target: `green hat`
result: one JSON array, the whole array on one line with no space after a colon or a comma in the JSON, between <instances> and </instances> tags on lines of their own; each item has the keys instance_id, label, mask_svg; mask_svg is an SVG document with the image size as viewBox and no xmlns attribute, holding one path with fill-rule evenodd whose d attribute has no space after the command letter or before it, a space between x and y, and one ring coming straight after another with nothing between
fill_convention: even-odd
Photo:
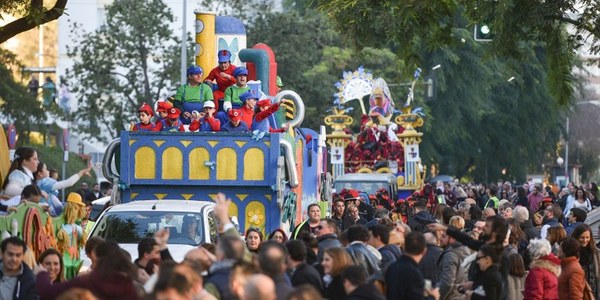
<instances>
[{"instance_id":1,"label":"green hat","mask_svg":"<svg viewBox=\"0 0 600 300\"><path fill-rule=\"evenodd\" d=\"M276 78L276 85L279 87L283 87L283 84L281 79L278 75Z\"/></svg>"}]
</instances>

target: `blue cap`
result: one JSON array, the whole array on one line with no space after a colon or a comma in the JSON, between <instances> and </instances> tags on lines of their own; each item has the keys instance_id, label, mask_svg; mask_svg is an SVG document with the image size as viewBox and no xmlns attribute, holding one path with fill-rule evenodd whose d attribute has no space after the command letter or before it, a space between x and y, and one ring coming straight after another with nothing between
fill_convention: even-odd
<instances>
[{"instance_id":1,"label":"blue cap","mask_svg":"<svg viewBox=\"0 0 600 300\"><path fill-rule=\"evenodd\" d=\"M253 90L249 90L249 91L242 93L239 97L240 100L244 103L249 99L258 99L258 97Z\"/></svg>"},{"instance_id":2,"label":"blue cap","mask_svg":"<svg viewBox=\"0 0 600 300\"><path fill-rule=\"evenodd\" d=\"M191 65L187 70L187 74L188 76L192 75L201 74L203 73L203 69L199 66L195 65Z\"/></svg>"},{"instance_id":3,"label":"blue cap","mask_svg":"<svg viewBox=\"0 0 600 300\"><path fill-rule=\"evenodd\" d=\"M218 62L221 63L230 61L231 54L230 51L226 50L220 50L218 53Z\"/></svg>"},{"instance_id":4,"label":"blue cap","mask_svg":"<svg viewBox=\"0 0 600 300\"><path fill-rule=\"evenodd\" d=\"M248 75L248 70L244 67L238 67L234 70L233 75L235 77L242 75Z\"/></svg>"}]
</instances>

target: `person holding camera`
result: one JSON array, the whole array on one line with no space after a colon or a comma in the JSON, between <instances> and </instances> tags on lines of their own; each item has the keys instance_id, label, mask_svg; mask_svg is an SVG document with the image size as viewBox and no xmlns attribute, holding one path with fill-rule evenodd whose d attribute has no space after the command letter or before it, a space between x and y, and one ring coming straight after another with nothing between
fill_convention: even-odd
<instances>
[{"instance_id":1,"label":"person holding camera","mask_svg":"<svg viewBox=\"0 0 600 300\"><path fill-rule=\"evenodd\" d=\"M477 300L481 299L494 300L501 300L502 278L499 268L499 259L498 252L495 246L490 244L486 244L481 247L477 253L476 262L481 272L477 276L474 281L469 281L458 286L458 292L466 295L466 299Z\"/></svg>"},{"instance_id":2,"label":"person holding camera","mask_svg":"<svg viewBox=\"0 0 600 300\"><path fill-rule=\"evenodd\" d=\"M215 113L215 105L213 101L206 101L203 105L202 112L198 113L197 111L192 111L192 119L191 123L189 127L189 131L193 132L197 131L202 132L216 132L220 131L221 127L220 120L214 117Z\"/></svg>"}]
</instances>

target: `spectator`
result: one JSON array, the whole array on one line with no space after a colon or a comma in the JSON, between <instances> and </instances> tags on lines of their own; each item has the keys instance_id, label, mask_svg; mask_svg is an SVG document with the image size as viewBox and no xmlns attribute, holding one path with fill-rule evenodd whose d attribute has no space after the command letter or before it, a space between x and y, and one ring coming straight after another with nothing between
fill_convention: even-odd
<instances>
[{"instance_id":1,"label":"spectator","mask_svg":"<svg viewBox=\"0 0 600 300\"><path fill-rule=\"evenodd\" d=\"M347 229L352 226L360 224L361 225L365 225L367 224L367 220L361 217L359 213L359 209L354 203L350 203L346 206L346 210L347 214L345 218L344 227L345 228Z\"/></svg>"},{"instance_id":2,"label":"spectator","mask_svg":"<svg viewBox=\"0 0 600 300\"><path fill-rule=\"evenodd\" d=\"M418 263L418 267L421 271L425 280L430 280L433 286L437 285L438 279L439 271L437 267L437 263L442 252L442 249L438 246L438 242L436 236L431 232L425 232L424 235L426 242L426 252L422 260Z\"/></svg>"},{"instance_id":3,"label":"spectator","mask_svg":"<svg viewBox=\"0 0 600 300\"><path fill-rule=\"evenodd\" d=\"M483 219L488 219L490 217L496 216L496 213L494 209L490 207L483 209Z\"/></svg>"},{"instance_id":4,"label":"spectator","mask_svg":"<svg viewBox=\"0 0 600 300\"><path fill-rule=\"evenodd\" d=\"M350 300L358 300L362 299L367 300L385 300L384 296L370 283L367 283L367 275L364 270L364 269L359 266L350 266L342 271L341 276L343 283L344 289L347 297L343 299Z\"/></svg>"},{"instance_id":5,"label":"spectator","mask_svg":"<svg viewBox=\"0 0 600 300\"><path fill-rule=\"evenodd\" d=\"M560 226L559 219L561 218L562 214L561 210L559 205L553 205L546 208L543 222L542 223L542 227L540 233L541 238L544 239L547 237L547 231L550 227L559 226Z\"/></svg>"},{"instance_id":6,"label":"spectator","mask_svg":"<svg viewBox=\"0 0 600 300\"><path fill-rule=\"evenodd\" d=\"M261 244L263 240L263 235L260 229L254 227L250 227L246 232L245 236L246 246L249 251L253 253L257 253Z\"/></svg>"},{"instance_id":7,"label":"spectator","mask_svg":"<svg viewBox=\"0 0 600 300\"><path fill-rule=\"evenodd\" d=\"M580 246L578 240L571 238L566 238L560 245L559 256L561 259L561 273L558 279L558 285L559 299L583 299L585 284L585 274L581 266L578 261L580 253Z\"/></svg>"},{"instance_id":8,"label":"spectator","mask_svg":"<svg viewBox=\"0 0 600 300\"><path fill-rule=\"evenodd\" d=\"M380 270L381 257L378 257L379 253L377 250L375 254L367 248L366 244L369 239L369 233L365 226L357 225L352 225L346 232L346 236L348 240L349 244L346 249L352 259L353 263L363 267L369 276L374 274Z\"/></svg>"},{"instance_id":9,"label":"spectator","mask_svg":"<svg viewBox=\"0 0 600 300\"><path fill-rule=\"evenodd\" d=\"M548 240L552 248L552 253L556 256L558 256L560 245L560 244L567 236L565 229L561 226L557 226L553 227L550 227L548 230L546 239Z\"/></svg>"},{"instance_id":10,"label":"spectator","mask_svg":"<svg viewBox=\"0 0 600 300\"><path fill-rule=\"evenodd\" d=\"M343 281L341 278L341 273L344 269L352 264L352 260L348 253L343 248L336 247L325 250L322 263L323 269L325 275L323 277L324 287L323 297L329 299L343 299L345 296L345 291L343 285Z\"/></svg>"},{"instance_id":11,"label":"spectator","mask_svg":"<svg viewBox=\"0 0 600 300\"><path fill-rule=\"evenodd\" d=\"M290 240L285 244L289 254L288 267L288 272L292 286L297 287L304 284L308 284L316 288L320 293L323 289L322 279L318 271L313 267L306 263L306 256L307 250L304 242L297 240Z\"/></svg>"},{"instance_id":12,"label":"spectator","mask_svg":"<svg viewBox=\"0 0 600 300\"><path fill-rule=\"evenodd\" d=\"M427 209L426 203L420 201L414 204L415 215L411 218L409 220L408 224L412 232L413 231L417 231L422 233L427 231L427 225L429 224L436 223L436 219L431 215Z\"/></svg>"},{"instance_id":13,"label":"spectator","mask_svg":"<svg viewBox=\"0 0 600 300\"><path fill-rule=\"evenodd\" d=\"M499 201L497 197L498 192L498 188L496 185L492 184L489 188L488 194L488 198L484 206L484 210L487 208L491 208L495 210L498 209Z\"/></svg>"},{"instance_id":14,"label":"spectator","mask_svg":"<svg viewBox=\"0 0 600 300\"><path fill-rule=\"evenodd\" d=\"M244 246L239 237L226 235L221 235L217 244L216 256L217 260L211 265L206 278L205 287L207 291L219 299L231 299L233 296L229 281L230 275L232 271L232 267L237 261L241 260L244 254Z\"/></svg>"},{"instance_id":15,"label":"spectator","mask_svg":"<svg viewBox=\"0 0 600 300\"><path fill-rule=\"evenodd\" d=\"M515 206L522 206L528 209L529 209L529 206L528 193L524 187L521 186L517 188L517 195L516 199Z\"/></svg>"},{"instance_id":16,"label":"spectator","mask_svg":"<svg viewBox=\"0 0 600 300\"><path fill-rule=\"evenodd\" d=\"M215 299L212 295L207 293L202 287L202 278L192 266L190 262L186 262L178 264L172 262L170 263L161 265L160 274L154 289L154 293L157 300L182 298L183 299L202 299L206 300Z\"/></svg>"},{"instance_id":17,"label":"spectator","mask_svg":"<svg viewBox=\"0 0 600 300\"><path fill-rule=\"evenodd\" d=\"M3 240L0 245L2 253L2 258L0 261L0 280L2 283L0 286L0 299L39 299L38 291L36 289L34 274L27 264L23 262L24 256L27 249L24 241L17 237L10 237Z\"/></svg>"},{"instance_id":18,"label":"spectator","mask_svg":"<svg viewBox=\"0 0 600 300\"><path fill-rule=\"evenodd\" d=\"M425 254L426 250L426 241L422 234L418 232L412 232L406 236L404 255L389 267L385 275L387 285L386 298L389 300L401 299L414 300L424 299L424 292L438 299L439 297L439 289L433 289L425 290L425 281L422 273L417 266ZM403 284L394 284L400 282Z\"/></svg>"},{"instance_id":19,"label":"spectator","mask_svg":"<svg viewBox=\"0 0 600 300\"><path fill-rule=\"evenodd\" d=\"M337 197L333 202L333 207L332 211L333 213L331 217L332 220L336 221L336 222L338 226L339 230L343 231L345 229L343 226L344 212L346 208L345 205L344 201L341 197Z\"/></svg>"},{"instance_id":20,"label":"spectator","mask_svg":"<svg viewBox=\"0 0 600 300\"><path fill-rule=\"evenodd\" d=\"M274 240L277 242L282 243L282 244L287 242L288 240L288 238L286 234L283 230L278 228L279 229L276 229L268 235L268 240Z\"/></svg>"},{"instance_id":21,"label":"spectator","mask_svg":"<svg viewBox=\"0 0 600 300\"><path fill-rule=\"evenodd\" d=\"M86 255L90 260L91 261L90 270L94 269L95 268L97 264L97 260L96 249L98 246L104 242L104 239L98 236L93 236L86 241L86 244L84 250Z\"/></svg>"},{"instance_id":22,"label":"spectator","mask_svg":"<svg viewBox=\"0 0 600 300\"><path fill-rule=\"evenodd\" d=\"M535 238L540 238L539 233L532 223L529 219L529 213L528 209L524 206L516 206L513 212L513 217L519 224L521 228L525 234L526 240L528 241Z\"/></svg>"},{"instance_id":23,"label":"spectator","mask_svg":"<svg viewBox=\"0 0 600 300\"><path fill-rule=\"evenodd\" d=\"M516 253L512 253L507 256L508 264L509 268L507 281L508 299L513 300L523 300L523 293L525 282L525 275L526 273L524 261L520 254Z\"/></svg>"},{"instance_id":24,"label":"spectator","mask_svg":"<svg viewBox=\"0 0 600 300\"><path fill-rule=\"evenodd\" d=\"M303 300L322 299L322 297L320 293L315 288L310 285L302 285L298 287L288 295L288 300Z\"/></svg>"},{"instance_id":25,"label":"spectator","mask_svg":"<svg viewBox=\"0 0 600 300\"><path fill-rule=\"evenodd\" d=\"M248 280L244 286L244 297L240 300L276 300L276 292L275 294L276 287L272 279L262 274L254 274L249 277Z\"/></svg>"},{"instance_id":26,"label":"spectator","mask_svg":"<svg viewBox=\"0 0 600 300\"><path fill-rule=\"evenodd\" d=\"M149 238L144 238L139 242L137 247L138 253L138 258L133 263L141 270L145 271L146 275L151 275L155 273L155 268L157 268L160 263L160 248L158 244L154 238L147 237ZM142 276L138 276L138 280L143 283L146 282L139 280L143 275Z\"/></svg>"},{"instance_id":27,"label":"spectator","mask_svg":"<svg viewBox=\"0 0 600 300\"><path fill-rule=\"evenodd\" d=\"M318 246L317 261L320 264L322 260L324 252L328 249L334 247L342 247L342 245L338 239L337 234L338 229L335 221L331 219L322 219L316 229L316 233L318 242Z\"/></svg>"},{"instance_id":28,"label":"spectator","mask_svg":"<svg viewBox=\"0 0 600 300\"><path fill-rule=\"evenodd\" d=\"M319 204L313 203L308 206L307 210L308 220L301 223L295 228L292 234L292 239L296 239L296 238L300 237L302 232L308 234L315 234L317 228L320 224L321 214L321 210Z\"/></svg>"},{"instance_id":29,"label":"spectator","mask_svg":"<svg viewBox=\"0 0 600 300\"><path fill-rule=\"evenodd\" d=\"M57 94L56 87L53 81L50 77L46 77L44 84L42 86L43 106L46 108L50 107L54 102L55 104L56 94Z\"/></svg>"},{"instance_id":30,"label":"spectator","mask_svg":"<svg viewBox=\"0 0 600 300\"><path fill-rule=\"evenodd\" d=\"M267 241L262 244L258 253L258 260L261 271L272 279L275 283L277 299L282 300L286 299L287 295L293 290L289 280L285 274L288 256L286 247L281 244L274 241Z\"/></svg>"},{"instance_id":31,"label":"spectator","mask_svg":"<svg viewBox=\"0 0 600 300\"><path fill-rule=\"evenodd\" d=\"M65 291L75 287L84 288L89 290L97 297L101 299L136 299L138 295L134 286L135 268L126 252L120 248L115 242L110 241L106 241L98 246L96 250L98 261L97 266L88 274L76 277L69 281L52 284L47 271L40 267L40 271L37 275L36 285L42 299L53 299Z\"/></svg>"},{"instance_id":32,"label":"spectator","mask_svg":"<svg viewBox=\"0 0 600 300\"><path fill-rule=\"evenodd\" d=\"M48 272L51 283L63 282L65 280L63 272L64 266L62 258L62 255L63 254L52 248L50 248L40 254L38 258L38 264L42 265Z\"/></svg>"},{"instance_id":33,"label":"spectator","mask_svg":"<svg viewBox=\"0 0 600 300\"><path fill-rule=\"evenodd\" d=\"M558 276L560 273L560 260L551 251L551 245L546 239L535 239L529 242L528 250L532 260L529 273L527 275L525 283L524 294L524 299L558 299Z\"/></svg>"},{"instance_id":34,"label":"spectator","mask_svg":"<svg viewBox=\"0 0 600 300\"><path fill-rule=\"evenodd\" d=\"M541 193L541 188L538 184L533 187L533 191L529 194L527 198L529 203L529 210L532 212L537 212L542 202L544 197Z\"/></svg>"},{"instance_id":35,"label":"spectator","mask_svg":"<svg viewBox=\"0 0 600 300\"><path fill-rule=\"evenodd\" d=\"M20 147L15 150L14 159L11 164L8 172L8 176L3 183L2 188L6 196L11 197L21 195L24 187L33 183L34 179L33 173L36 171L39 163L37 152L33 148L27 147Z\"/></svg>"},{"instance_id":36,"label":"spectator","mask_svg":"<svg viewBox=\"0 0 600 300\"><path fill-rule=\"evenodd\" d=\"M444 247L444 251L441 253L437 263L437 270L439 270L439 278L437 284L440 294L440 299L455 299L460 297L457 288L458 284L463 282L465 279L463 275L465 273L461 266L463 260L469 255L469 251L467 247L462 245L453 238L447 235L447 233L442 231L440 234L440 246Z\"/></svg>"},{"instance_id":37,"label":"spectator","mask_svg":"<svg viewBox=\"0 0 600 300\"><path fill-rule=\"evenodd\" d=\"M577 207L573 208L572 208L566 219L567 223L567 224L565 228L567 236L571 236L571 235L575 228L584 222L587 218L587 212L580 208L575 208Z\"/></svg>"},{"instance_id":38,"label":"spectator","mask_svg":"<svg viewBox=\"0 0 600 300\"><path fill-rule=\"evenodd\" d=\"M81 197L85 199L89 192L88 184L86 182L82 182L80 185L80 189L79 189L75 192L82 196Z\"/></svg>"},{"instance_id":39,"label":"spectator","mask_svg":"<svg viewBox=\"0 0 600 300\"><path fill-rule=\"evenodd\" d=\"M499 214L500 215L506 219L511 218L512 218L513 211L514 207L510 202L506 202L500 205L498 210Z\"/></svg>"},{"instance_id":40,"label":"spectator","mask_svg":"<svg viewBox=\"0 0 600 300\"><path fill-rule=\"evenodd\" d=\"M92 189L85 197L85 201L87 201L91 202L98 199L102 197L103 195L101 192L99 183L94 183L92 187ZM88 171L89 173L89 169L85 169Z\"/></svg>"},{"instance_id":41,"label":"spectator","mask_svg":"<svg viewBox=\"0 0 600 300\"><path fill-rule=\"evenodd\" d=\"M462 216L457 215L456 216L452 216L449 221L449 226L452 226L462 231L465 227L465 221Z\"/></svg>"},{"instance_id":42,"label":"spectator","mask_svg":"<svg viewBox=\"0 0 600 300\"><path fill-rule=\"evenodd\" d=\"M246 262L242 261L235 264L231 270L230 283L230 287L235 299L244 299L245 297L244 287L248 281L251 276L258 273L258 267L253 263Z\"/></svg>"},{"instance_id":43,"label":"spectator","mask_svg":"<svg viewBox=\"0 0 600 300\"><path fill-rule=\"evenodd\" d=\"M30 80L28 83L28 89L30 94L35 98L37 98L38 94L39 86L39 82L35 77L35 75L32 75Z\"/></svg>"},{"instance_id":44,"label":"spectator","mask_svg":"<svg viewBox=\"0 0 600 300\"><path fill-rule=\"evenodd\" d=\"M386 270L388 266L395 262L402 254L400 249L397 245L389 244L390 233L391 229L383 225L378 224L368 228L369 232L369 239L368 243L379 251L382 257L381 262L381 269Z\"/></svg>"},{"instance_id":45,"label":"spectator","mask_svg":"<svg viewBox=\"0 0 600 300\"><path fill-rule=\"evenodd\" d=\"M503 281L498 266L499 259L495 245L487 244L480 247L477 253L475 262L477 263L480 271L474 281L462 284L460 288L466 292L467 299L476 300L498 300L502 299L502 283Z\"/></svg>"},{"instance_id":46,"label":"spectator","mask_svg":"<svg viewBox=\"0 0 600 300\"><path fill-rule=\"evenodd\" d=\"M591 228L586 224L582 224L574 229L571 237L578 240L580 244L580 249L579 262L585 273L585 278L591 289L595 299L598 299L600 292L600 250L595 247L595 242L593 237Z\"/></svg>"}]
</instances>

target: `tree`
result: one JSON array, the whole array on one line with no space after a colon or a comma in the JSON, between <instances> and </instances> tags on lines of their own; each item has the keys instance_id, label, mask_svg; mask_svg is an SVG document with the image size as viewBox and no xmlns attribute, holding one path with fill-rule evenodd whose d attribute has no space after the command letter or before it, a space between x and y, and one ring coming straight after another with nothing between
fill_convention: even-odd
<instances>
[{"instance_id":1,"label":"tree","mask_svg":"<svg viewBox=\"0 0 600 300\"><path fill-rule=\"evenodd\" d=\"M45 123L46 117L39 103L31 93L22 85L14 80L12 75L15 68L21 68L14 55L7 51L0 49L0 78L4 78L0 82L0 110L4 116L6 116L8 122L15 124L19 138L19 143L29 143L29 132L36 130L45 133L45 126L38 126Z\"/></svg>"},{"instance_id":2,"label":"tree","mask_svg":"<svg viewBox=\"0 0 600 300\"><path fill-rule=\"evenodd\" d=\"M494 34L494 39L486 48L487 55L497 55L508 58L521 59L528 54L519 51L519 44L530 41L536 41L544 45L547 52L548 75L547 79L553 96L562 105L571 101L575 82L571 72L575 60L574 51L582 46L588 46L591 54L600 54L600 21L600 5L599 1L583 0L529 1L507 0L489 1L485 0L423 1L405 1L331 0L333 1L317 1L318 7L332 17L336 26L350 42L359 48L377 43L391 47L399 56L410 64L419 64L423 62L420 49L415 49L414 44L432 51L443 46L455 47L461 43L461 39L455 35L456 29L467 28L472 29L474 24L483 20L489 21L490 27ZM469 18L468 24L459 24L456 16L465 13ZM574 31L566 32L566 25L574 26Z\"/></svg>"},{"instance_id":3,"label":"tree","mask_svg":"<svg viewBox=\"0 0 600 300\"><path fill-rule=\"evenodd\" d=\"M167 6L160 0L117 0L107 7L107 16L106 25L91 33L80 33L73 47L68 48L68 55L75 58L75 63L66 73L74 93L79 95L79 105L74 118L79 121L75 129L85 136L102 141L108 138L116 137L125 124L135 120L137 108L144 102L152 103L169 91L174 89L173 84L178 81L180 61L179 52L179 42L169 27L169 23L173 22L173 16Z\"/></svg>"},{"instance_id":4,"label":"tree","mask_svg":"<svg viewBox=\"0 0 600 300\"><path fill-rule=\"evenodd\" d=\"M64 12L68 0L56 0L54 6L49 9L44 6L42 0L13 0L0 2L0 14L20 15L21 17L0 27L0 44L6 41L16 35L34 28L39 25L58 19Z\"/></svg>"}]
</instances>

